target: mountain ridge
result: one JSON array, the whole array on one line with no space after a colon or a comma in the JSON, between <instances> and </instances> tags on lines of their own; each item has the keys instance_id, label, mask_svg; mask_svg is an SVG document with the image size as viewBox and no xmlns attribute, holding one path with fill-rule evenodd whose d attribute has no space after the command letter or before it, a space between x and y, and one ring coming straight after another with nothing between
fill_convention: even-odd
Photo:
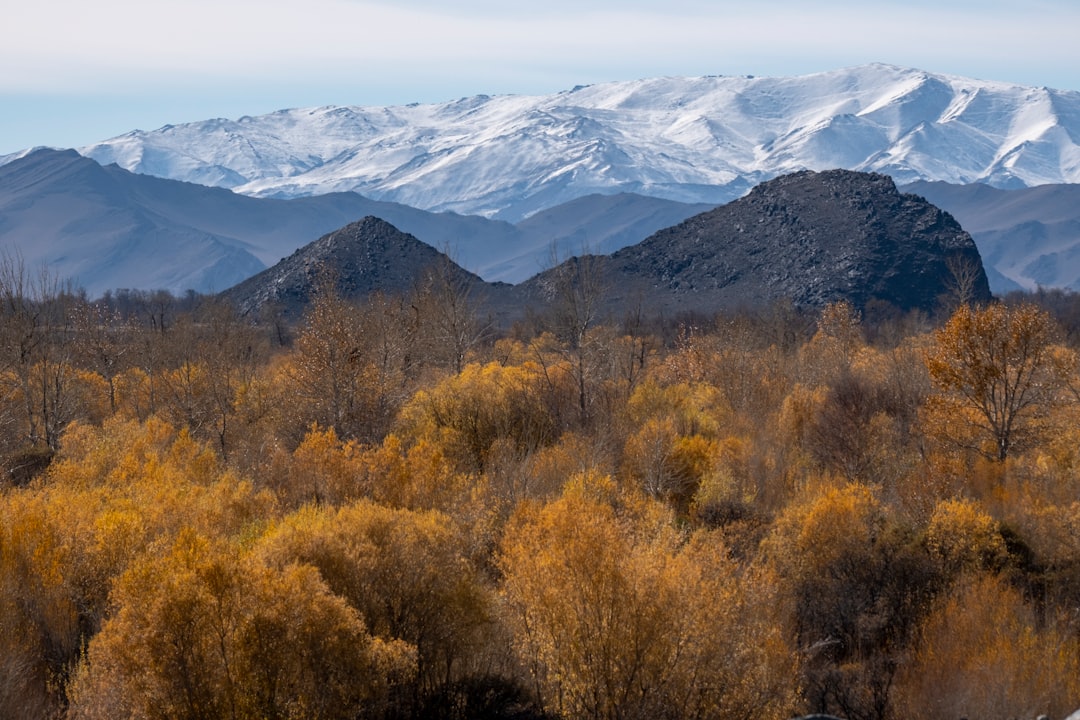
<instances>
[{"instance_id":1,"label":"mountain ridge","mask_svg":"<svg viewBox=\"0 0 1080 720\"><path fill-rule=\"evenodd\" d=\"M297 318L318 286L326 280L332 281L343 298L356 301L376 291L388 294L403 295L421 283L423 271L440 264L447 268L448 282L497 288L501 285L487 283L454 263L448 256L380 218L366 216L301 247L279 262L221 293L219 297L233 304L243 314L257 313L264 305L274 306L287 317Z\"/></svg>"},{"instance_id":2,"label":"mountain ridge","mask_svg":"<svg viewBox=\"0 0 1080 720\"><path fill-rule=\"evenodd\" d=\"M87 156L137 172L227 187L249 195L290 197L348 190L433 211L448 210L517 222L538 211L592 193L632 192L685 202L725 203L766 179L800 170L848 169L889 173L898 183L931 180L1013 187L1080 181L1080 93L943 75L880 63L797 77L737 77L659 78L591 85L543 96L483 95L441 103L386 107L336 106L294 109L235 120L216 119L127 134L80 149Z\"/></svg>"},{"instance_id":3,"label":"mountain ridge","mask_svg":"<svg viewBox=\"0 0 1080 720\"><path fill-rule=\"evenodd\" d=\"M582 246L611 248L635 241L708 207L640 197L578 199L596 207L575 220L576 210L552 208L535 215L531 227L519 228L506 222L449 213L434 213L349 193L290 199L255 198L197 184L134 174L115 165L104 167L72 150L39 149L0 167L0 240L32 266L44 263L61 278L73 281L93 295L122 288L210 292L224 289L277 262L313 239L367 215L376 215L455 257L459 263L491 280L522 281L546 265L553 243L562 255L581 251Z\"/></svg>"}]
</instances>

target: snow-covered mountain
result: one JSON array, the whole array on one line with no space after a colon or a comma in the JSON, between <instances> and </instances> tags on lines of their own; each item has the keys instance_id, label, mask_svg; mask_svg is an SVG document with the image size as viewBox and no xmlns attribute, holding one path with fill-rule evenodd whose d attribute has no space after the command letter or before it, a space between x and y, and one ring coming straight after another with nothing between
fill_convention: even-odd
<instances>
[{"instance_id":1,"label":"snow-covered mountain","mask_svg":"<svg viewBox=\"0 0 1080 720\"><path fill-rule=\"evenodd\" d=\"M219 119L133 132L79 150L88 157L140 173L229 188L249 195L291 197L347 190L424 209L486 215L515 222L533 213L590 193L633 192L681 201L719 203L734 199L761 181L796 170L842 168L884 172L900 183L929 180L963 183L982 182L1002 188L1080 182L1080 92L1027 87L944 75L880 64L791 78L724 77L666 78L598 84L544 96L476 96L451 102L390 107L328 107L288 110L236 120Z\"/></svg>"}]
</instances>

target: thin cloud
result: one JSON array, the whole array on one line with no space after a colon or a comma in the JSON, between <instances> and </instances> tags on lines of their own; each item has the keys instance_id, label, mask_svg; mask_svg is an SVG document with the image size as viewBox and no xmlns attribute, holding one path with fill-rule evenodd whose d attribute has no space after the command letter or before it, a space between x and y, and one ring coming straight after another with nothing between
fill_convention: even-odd
<instances>
[{"instance_id":1,"label":"thin cloud","mask_svg":"<svg viewBox=\"0 0 1080 720\"><path fill-rule=\"evenodd\" d=\"M553 0L527 4L490 0L413 0L407 3L384 0L127 0L44 0L5 7L5 41L0 47L0 154L33 144L87 143L131 129L216 116L232 117L312 104L389 104L439 101L478 93L548 93L578 84L666 75L740 74L797 75L878 61L977 78L1080 90L1080 46L1073 37L1080 24L1080 4L1070 0L1036 0L1022 5L1004 0L890 0L882 2L775 0L751 3L696 0ZM67 107L70 131L64 135L57 107ZM47 138L33 133L37 127L53 129Z\"/></svg>"},{"instance_id":2,"label":"thin cloud","mask_svg":"<svg viewBox=\"0 0 1080 720\"><path fill-rule=\"evenodd\" d=\"M358 73L409 76L432 66L472 73L481 64L498 62L504 71L549 69L588 75L628 68L620 77L634 76L657 64L666 72L685 66L685 73L725 70L725 65L766 65L757 72L798 72L799 63L814 69L884 57L904 58L938 71L940 63L1002 67L1006 57L1013 66L1058 63L1077 60L1072 33L1080 22L1080 10L1063 2L1017 8L1007 3L827 3L810 6L800 2L740 4L693 2L596 2L583 4L554 0L523 10L517 4L480 0L458 3L414 2L407 5L349 0L263 0L135 2L131 0L105 0L95 3L53 0L42 3L22 3L7 12L21 31L9 33L0 51L0 66L18 70L0 74L0 90L11 92L54 90L69 92L175 82L194 77L211 81L299 78L320 72L336 78Z\"/></svg>"}]
</instances>

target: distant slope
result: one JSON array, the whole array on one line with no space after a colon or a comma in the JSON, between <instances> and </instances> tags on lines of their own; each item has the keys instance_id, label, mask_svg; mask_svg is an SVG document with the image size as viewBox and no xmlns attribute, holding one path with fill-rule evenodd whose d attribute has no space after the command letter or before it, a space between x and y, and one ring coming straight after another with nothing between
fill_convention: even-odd
<instances>
[{"instance_id":1,"label":"distant slope","mask_svg":"<svg viewBox=\"0 0 1080 720\"><path fill-rule=\"evenodd\" d=\"M844 298L860 309L878 300L904 310L936 311L952 277L946 262L954 256L978 270L974 299L989 300L990 293L975 244L951 216L917 196L899 193L891 179L882 175L836 170L818 173L806 171L784 176L757 186L747 196L659 232L633 246L591 260L601 286L607 289L610 307L630 307L641 302L649 310L666 312L695 311L707 313L741 307L759 307L784 298L799 306L816 307ZM555 268L528 281L522 289L534 298L544 297L562 269Z\"/></svg>"},{"instance_id":2,"label":"distant slope","mask_svg":"<svg viewBox=\"0 0 1080 720\"><path fill-rule=\"evenodd\" d=\"M133 188L127 181L130 173L108 170L72 151L39 150L0 168L0 236L5 252L19 255L30 269L46 263L52 272L85 288L92 295L113 288L165 288L179 292L188 288L203 290L230 285L264 267L246 242L212 233L159 212L154 203L132 202ZM193 192L220 194L224 192L191 185Z\"/></svg>"},{"instance_id":3,"label":"distant slope","mask_svg":"<svg viewBox=\"0 0 1080 720\"><path fill-rule=\"evenodd\" d=\"M626 193L612 195L590 195L538 212L516 225L522 236L522 247L533 248L529 253L506 261L490 274L491 279L502 279L519 282L550 266L559 259L586 253L606 254L641 241L658 230L677 224L690 217L713 208L711 204L689 204Z\"/></svg>"},{"instance_id":4,"label":"distant slope","mask_svg":"<svg viewBox=\"0 0 1080 720\"><path fill-rule=\"evenodd\" d=\"M1080 289L1080 185L1047 185L1006 191L980 184L970 185L919 182L906 186L904 190L920 195L949 212L971 233L982 254L994 293L1000 293L1019 288L1031 290L1038 287Z\"/></svg>"},{"instance_id":5,"label":"distant slope","mask_svg":"<svg viewBox=\"0 0 1080 720\"><path fill-rule=\"evenodd\" d=\"M583 198L569 208L552 208L523 228L476 216L428 212L393 203L374 201L351 192L288 200L249 197L216 188L134 174L114 166L104 167L71 151L40 149L0 167L0 241L32 265L47 263L60 277L73 279L92 295L119 288L214 291L233 285L326 233L368 215L379 216L452 256L464 266L492 280L522 281L549 264L551 244L571 238L571 252L581 251L580 239L590 246L610 248L638 241L659 228L694 214L702 207L635 196Z\"/></svg>"},{"instance_id":6,"label":"distant slope","mask_svg":"<svg viewBox=\"0 0 1080 720\"><path fill-rule=\"evenodd\" d=\"M250 198L227 190L133 174L115 166L103 167L73 151L42 150L0 167L0 237L7 246L18 248L29 262L47 262L60 276L73 278L92 295L118 287L153 289L213 291L231 286L323 234L367 215L377 214L409 228L421 228L432 245L459 246L465 263L496 254L517 255L518 232L510 224L451 214L439 216L392 203L377 202L352 193L288 200Z\"/></svg>"},{"instance_id":7,"label":"distant slope","mask_svg":"<svg viewBox=\"0 0 1080 720\"><path fill-rule=\"evenodd\" d=\"M516 222L536 212L593 193L630 192L686 202L720 203L735 199L763 180L799 170L843 168L886 173L900 181L939 180L955 183L983 182L1005 188L1080 181L1080 93L955 77L888 65L874 64L797 77L730 77L662 78L600 84L543 96L477 96L444 103L386 107L326 107L288 110L236 120L217 119L134 132L81 149L87 156L140 173L232 188L245 194L285 197L352 191L429 210L483 215Z\"/></svg>"}]
</instances>

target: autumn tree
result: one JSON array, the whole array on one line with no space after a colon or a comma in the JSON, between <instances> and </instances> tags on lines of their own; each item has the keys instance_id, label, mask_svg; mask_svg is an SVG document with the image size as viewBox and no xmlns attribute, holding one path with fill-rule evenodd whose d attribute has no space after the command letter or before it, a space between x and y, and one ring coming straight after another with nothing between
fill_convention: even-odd
<instances>
[{"instance_id":1,"label":"autumn tree","mask_svg":"<svg viewBox=\"0 0 1080 720\"><path fill-rule=\"evenodd\" d=\"M62 706L62 683L69 666L77 656L80 641L87 629L72 587L71 549L68 533L59 520L56 504L37 493L19 492L0 496L0 600L0 716L17 718L46 717Z\"/></svg>"},{"instance_id":2,"label":"autumn tree","mask_svg":"<svg viewBox=\"0 0 1080 720\"><path fill-rule=\"evenodd\" d=\"M974 501L956 499L942 501L935 509L929 521L926 531L925 543L930 556L940 563L948 575L955 576L962 572L972 572L984 570L999 570L1007 561L1007 548L998 523L981 509Z\"/></svg>"},{"instance_id":3,"label":"autumn tree","mask_svg":"<svg viewBox=\"0 0 1080 720\"><path fill-rule=\"evenodd\" d=\"M76 422L65 429L59 453L42 477L27 485L0 493L0 628L0 676L25 707L62 707L68 674L109 613L109 595L115 581L148 546L168 541L187 526L211 534L233 535L255 518L268 516L275 504L269 494L255 492L250 483L226 474L216 453L156 418L144 424L114 416L102 428ZM0 717L18 717L11 705L0 704Z\"/></svg>"},{"instance_id":4,"label":"autumn tree","mask_svg":"<svg viewBox=\"0 0 1080 720\"><path fill-rule=\"evenodd\" d=\"M428 268L412 294L411 305L415 313L416 339L423 347L423 353L428 361L444 367L454 373L461 373L470 352L492 334L493 319L481 313L476 287L478 278L464 271L444 252L434 264Z\"/></svg>"},{"instance_id":5,"label":"autumn tree","mask_svg":"<svg viewBox=\"0 0 1080 720\"><path fill-rule=\"evenodd\" d=\"M577 390L578 420L581 426L587 426L592 412L592 382L597 371L600 338L595 331L600 322L603 301L606 290L602 277L602 258L586 253L560 263L557 250L552 249L552 269L543 276L543 291L550 303L550 313L555 334L563 343L564 355L572 372Z\"/></svg>"},{"instance_id":6,"label":"autumn tree","mask_svg":"<svg viewBox=\"0 0 1080 720\"><path fill-rule=\"evenodd\" d=\"M1053 611L1041 619L1036 607L1025 601L1021 593L1000 576L978 574L967 577L950 592L939 597L918 631L918 644L897 679L896 717L918 717L930 720L950 720L962 718L1064 717L1075 710L1080 692L1080 647L1073 622L1069 622L1065 613Z\"/></svg>"},{"instance_id":7,"label":"autumn tree","mask_svg":"<svg viewBox=\"0 0 1080 720\"><path fill-rule=\"evenodd\" d=\"M194 312L180 315L169 330L170 339L167 362L156 378L164 411L174 423L187 426L196 437L213 439L223 457L228 458L235 432L232 424L236 421L238 399L254 378L257 362L263 358L263 339L252 325L238 318L231 307L219 301L207 299Z\"/></svg>"},{"instance_id":8,"label":"autumn tree","mask_svg":"<svg viewBox=\"0 0 1080 720\"><path fill-rule=\"evenodd\" d=\"M149 556L128 570L118 584L113 597L117 610L91 642L71 690L72 718L247 718L290 717L349 718L377 716L376 708L387 700L390 686L408 679L414 670L414 650L402 642L385 642L371 637L357 611L328 589L313 566L292 564L278 569L259 564L228 545L185 530L161 557Z\"/></svg>"},{"instance_id":9,"label":"autumn tree","mask_svg":"<svg viewBox=\"0 0 1080 720\"><path fill-rule=\"evenodd\" d=\"M0 451L6 451L5 468L12 479L19 480L31 477L44 467L59 447L60 437L65 427L83 412L81 399L75 389L77 372L71 340L71 311L76 299L70 290L43 266L37 274L28 270L19 257L0 252L0 425L6 425L7 436L0 441Z\"/></svg>"},{"instance_id":10,"label":"autumn tree","mask_svg":"<svg viewBox=\"0 0 1080 720\"><path fill-rule=\"evenodd\" d=\"M459 373L444 379L428 390L418 392L403 409L401 423L415 437L429 439L436 442L466 470L483 471L495 444L502 441L520 457L554 441L558 430L549 408L544 404L541 390L545 381L544 370L531 361L516 366L492 362L483 365L469 364Z\"/></svg>"},{"instance_id":11,"label":"autumn tree","mask_svg":"<svg viewBox=\"0 0 1080 720\"><path fill-rule=\"evenodd\" d=\"M939 584L933 565L917 545L891 524L886 508L867 486L851 484L841 487L829 487L791 505L779 516L763 546L769 562L778 574L783 588L780 593L791 617L791 638L802 659L802 683L807 710L861 720L882 720L892 716L892 688L904 654Z\"/></svg>"},{"instance_id":12,"label":"autumn tree","mask_svg":"<svg viewBox=\"0 0 1080 720\"><path fill-rule=\"evenodd\" d=\"M414 326L410 311L403 298L375 294L366 299L362 308L341 297L330 275L320 282L312 303L305 313L303 326L296 340L284 373L291 395L302 402L303 413L289 412L295 434L305 432L313 421L324 427L333 427L341 437L377 441L385 434L400 404L407 396L405 372L409 363Z\"/></svg>"},{"instance_id":13,"label":"autumn tree","mask_svg":"<svg viewBox=\"0 0 1080 720\"><path fill-rule=\"evenodd\" d=\"M562 496L547 505L524 504L505 534L499 562L505 577L504 594L509 605L516 648L547 710L569 718L701 718L791 714L793 661L780 642L775 621L767 616L771 601L753 575L740 573L716 534L701 532L686 542L661 504L639 498L620 496L609 479L588 474L571 480Z\"/></svg>"},{"instance_id":14,"label":"autumn tree","mask_svg":"<svg viewBox=\"0 0 1080 720\"><path fill-rule=\"evenodd\" d=\"M634 430L630 432L623 448L623 469L652 497L666 500L682 511L686 510L689 501L706 475L722 475L730 495L742 495L749 490L738 481L721 460L718 439L727 428L726 423L732 416L731 410L720 390L706 382L681 382L662 386L650 379L639 385L629 399L626 412ZM711 494L715 497L720 483L714 482Z\"/></svg>"},{"instance_id":15,"label":"autumn tree","mask_svg":"<svg viewBox=\"0 0 1080 720\"><path fill-rule=\"evenodd\" d=\"M867 482L887 482L902 474L914 461L910 428L914 421L915 409L922 398L917 388L911 393L896 382L905 378L896 372L899 360L894 353L882 353L866 348L851 365L832 378L806 429L804 440L807 452L830 471L839 473L849 480Z\"/></svg>"},{"instance_id":16,"label":"autumn tree","mask_svg":"<svg viewBox=\"0 0 1080 720\"><path fill-rule=\"evenodd\" d=\"M1003 461L1015 450L1029 445L1039 437L1047 413L1060 399L1064 375L1053 351L1057 328L1048 313L1030 304L1011 306L998 303L977 310L962 304L942 328L934 333L934 341L925 354L926 366L938 391L929 403L928 418L934 431L961 447L977 451L990 459Z\"/></svg>"},{"instance_id":17,"label":"autumn tree","mask_svg":"<svg viewBox=\"0 0 1080 720\"><path fill-rule=\"evenodd\" d=\"M118 410L117 378L133 361L135 344L134 337L135 327L133 323L126 321L116 312L103 303L79 302L73 310L73 323L77 357L82 367L97 373L105 380L108 390L109 411L114 413Z\"/></svg>"},{"instance_id":18,"label":"autumn tree","mask_svg":"<svg viewBox=\"0 0 1080 720\"><path fill-rule=\"evenodd\" d=\"M284 568L297 561L314 566L334 593L346 599L364 618L372 633L384 640L404 640L416 649L417 683L414 701L468 672L489 624L490 600L473 566L462 554L463 538L450 517L436 511L416 512L386 508L365 500L334 510L308 506L287 517L260 542L257 552L271 565Z\"/></svg>"},{"instance_id":19,"label":"autumn tree","mask_svg":"<svg viewBox=\"0 0 1080 720\"><path fill-rule=\"evenodd\" d=\"M804 381L816 385L826 385L833 379L849 369L857 354L864 344L864 332L861 313L846 299L827 304L822 310L818 318L816 331L809 341L802 346L799 354L803 368L802 375Z\"/></svg>"},{"instance_id":20,"label":"autumn tree","mask_svg":"<svg viewBox=\"0 0 1080 720\"><path fill-rule=\"evenodd\" d=\"M128 318L139 331L134 336L136 343L132 366L139 372L128 372L122 381L129 409L140 419L144 419L159 410L159 404L162 400L161 374L178 366L178 354L182 355L188 349L177 343L178 337L172 331L177 321L180 310L177 300L170 292L160 291L124 293L125 300L119 305L130 308Z\"/></svg>"},{"instance_id":21,"label":"autumn tree","mask_svg":"<svg viewBox=\"0 0 1080 720\"><path fill-rule=\"evenodd\" d=\"M352 436L355 432L360 408L362 375L365 369L361 359L362 340L359 330L359 314L357 308L340 297L331 282L324 280L305 314L304 326L294 344L294 359L288 370L288 378L294 396L301 401L309 422L316 421L325 426L334 427L341 435Z\"/></svg>"}]
</instances>

